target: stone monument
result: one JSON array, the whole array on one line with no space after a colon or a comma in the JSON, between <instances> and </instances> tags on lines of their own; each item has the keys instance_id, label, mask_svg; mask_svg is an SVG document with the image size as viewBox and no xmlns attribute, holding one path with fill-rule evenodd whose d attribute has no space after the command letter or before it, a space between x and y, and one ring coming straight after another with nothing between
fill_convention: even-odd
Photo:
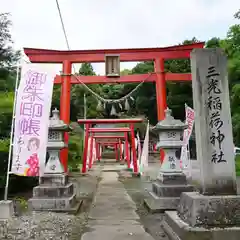
<instances>
[{"instance_id":1,"label":"stone monument","mask_svg":"<svg viewBox=\"0 0 240 240\"><path fill-rule=\"evenodd\" d=\"M151 212L156 212L168 210L176 209L179 203L181 192L190 192L194 190L192 185L187 184L187 179L180 166L180 160L176 153L182 147L183 143L181 139L183 132L187 127L187 125L179 120L174 119L171 115L171 110L167 109L165 112L166 116L164 120L160 121L155 127L155 131L159 132L159 141L156 148L163 148L165 155L164 160L162 164L156 181L152 185L152 191L149 191L150 197L145 199L145 204Z\"/></svg>"},{"instance_id":2,"label":"stone monument","mask_svg":"<svg viewBox=\"0 0 240 240\"><path fill-rule=\"evenodd\" d=\"M227 58L221 49L195 49L191 54L192 82L195 116L195 122L197 157L201 167L201 185L200 192L182 193L180 200L180 204L177 211L167 211L165 220L163 224L164 229L171 239L185 240L189 239L193 240L197 239L212 240L225 240L227 239L236 240L240 239L240 198L236 192L236 180L234 150L230 109L227 66Z\"/></svg>"},{"instance_id":3,"label":"stone monument","mask_svg":"<svg viewBox=\"0 0 240 240\"><path fill-rule=\"evenodd\" d=\"M61 163L59 157L60 150L67 146L64 142L64 132L68 131L70 130L69 126L59 119L59 112L56 108L52 111L53 115L50 119L48 139L48 144L47 149L49 154L49 158L44 171L44 175L39 177L39 186L33 188L33 198L29 199L29 205L32 210L44 211L67 212L75 212L79 209L80 203L76 199L76 195L74 192L74 187L72 183L69 183L67 174L65 174Z\"/></svg>"}]
</instances>

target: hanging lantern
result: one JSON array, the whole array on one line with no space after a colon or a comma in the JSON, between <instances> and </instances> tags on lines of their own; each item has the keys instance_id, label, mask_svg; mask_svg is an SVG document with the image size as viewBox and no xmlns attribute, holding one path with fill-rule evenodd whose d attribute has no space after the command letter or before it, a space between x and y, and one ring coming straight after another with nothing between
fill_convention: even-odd
<instances>
[{"instance_id":1,"label":"hanging lantern","mask_svg":"<svg viewBox=\"0 0 240 240\"><path fill-rule=\"evenodd\" d=\"M106 108L106 102L104 102L103 107L105 110Z\"/></svg>"},{"instance_id":2,"label":"hanging lantern","mask_svg":"<svg viewBox=\"0 0 240 240\"><path fill-rule=\"evenodd\" d=\"M114 106L113 104L111 110L110 115L113 116L115 115L116 117L117 113L116 110Z\"/></svg>"},{"instance_id":3,"label":"hanging lantern","mask_svg":"<svg viewBox=\"0 0 240 240\"><path fill-rule=\"evenodd\" d=\"M127 98L125 101L125 110L128 111L130 110L130 106Z\"/></svg>"},{"instance_id":4,"label":"hanging lantern","mask_svg":"<svg viewBox=\"0 0 240 240\"><path fill-rule=\"evenodd\" d=\"M101 101L98 101L98 104L96 109L97 111L101 111L102 109L102 105Z\"/></svg>"}]
</instances>

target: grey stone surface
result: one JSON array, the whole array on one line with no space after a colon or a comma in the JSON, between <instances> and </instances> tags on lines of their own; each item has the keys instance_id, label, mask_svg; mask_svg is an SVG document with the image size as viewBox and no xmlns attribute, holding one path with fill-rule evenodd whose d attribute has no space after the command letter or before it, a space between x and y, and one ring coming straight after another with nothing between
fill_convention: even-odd
<instances>
[{"instance_id":1,"label":"grey stone surface","mask_svg":"<svg viewBox=\"0 0 240 240\"><path fill-rule=\"evenodd\" d=\"M180 172L181 173L173 173L161 172L161 170L158 176L157 181L163 184L169 185L170 183L170 185L175 184L187 184L187 179L185 174Z\"/></svg>"},{"instance_id":2,"label":"grey stone surface","mask_svg":"<svg viewBox=\"0 0 240 240\"><path fill-rule=\"evenodd\" d=\"M68 183L67 185L63 186L46 186L40 185L33 188L33 197L58 197L56 198L63 196L67 197L73 195L74 191L74 187L72 183Z\"/></svg>"},{"instance_id":3,"label":"grey stone surface","mask_svg":"<svg viewBox=\"0 0 240 240\"><path fill-rule=\"evenodd\" d=\"M211 195L219 194L223 195L236 194L236 180L233 139L232 134L232 127L230 109L228 81L227 64L227 58L221 49L194 49L191 55L192 81L193 97L195 116L195 127L197 154L198 161L200 161L202 176L201 182L203 194Z\"/></svg>"},{"instance_id":4,"label":"grey stone surface","mask_svg":"<svg viewBox=\"0 0 240 240\"><path fill-rule=\"evenodd\" d=\"M182 192L190 192L194 191L194 186L190 185L166 185L159 183L156 182L152 184L152 189L153 193L159 197L178 197L180 196Z\"/></svg>"},{"instance_id":5,"label":"grey stone surface","mask_svg":"<svg viewBox=\"0 0 240 240\"><path fill-rule=\"evenodd\" d=\"M205 196L197 192L190 192L188 193L182 193L179 206L178 211L180 218L191 226L213 226L217 227L238 226L240 227L240 196L235 195L223 196Z\"/></svg>"},{"instance_id":6,"label":"grey stone surface","mask_svg":"<svg viewBox=\"0 0 240 240\"><path fill-rule=\"evenodd\" d=\"M72 183L68 183L68 178L66 174L49 174L45 175L40 178L40 185L33 189L33 197L27 201L30 209L36 211L64 211L74 213L79 209L81 202L76 201L76 193L74 193L74 187Z\"/></svg>"},{"instance_id":7,"label":"grey stone surface","mask_svg":"<svg viewBox=\"0 0 240 240\"><path fill-rule=\"evenodd\" d=\"M176 210L178 206L180 200L180 196L182 192L186 192L195 190L193 186L187 184L186 176L182 173L170 173L162 172L160 171L157 181L152 183L152 189L149 193L150 197L144 199L144 203L150 212L154 213L155 212L163 212L166 210Z\"/></svg>"},{"instance_id":8,"label":"grey stone surface","mask_svg":"<svg viewBox=\"0 0 240 240\"><path fill-rule=\"evenodd\" d=\"M161 213L166 211L167 210L176 210L178 206L180 199L179 197L159 197L152 192L149 192L149 197L148 197L144 199L144 203L147 208L149 212L154 213Z\"/></svg>"},{"instance_id":9,"label":"grey stone surface","mask_svg":"<svg viewBox=\"0 0 240 240\"><path fill-rule=\"evenodd\" d=\"M135 204L127 193L122 183L118 181L118 174L115 172L104 172L103 168L102 179L99 184L92 207L89 214L88 231L82 236L82 240L87 240L104 239L109 240L136 239L141 240L139 239L154 240L148 233L146 233L143 227L139 222L139 217L136 213L136 206Z\"/></svg>"},{"instance_id":10,"label":"grey stone surface","mask_svg":"<svg viewBox=\"0 0 240 240\"><path fill-rule=\"evenodd\" d=\"M7 219L5 220L11 219L14 215L14 209L13 202L9 200L1 200L0 203L0 220L2 220Z\"/></svg>"},{"instance_id":11,"label":"grey stone surface","mask_svg":"<svg viewBox=\"0 0 240 240\"><path fill-rule=\"evenodd\" d=\"M59 209L69 209L74 205L76 204L76 196L74 193L72 196L68 197L64 197L58 198L54 197L50 198L42 198L44 197L38 198L33 198L29 199L29 207L33 210L41 210L54 211L54 209L58 210Z\"/></svg>"},{"instance_id":12,"label":"grey stone surface","mask_svg":"<svg viewBox=\"0 0 240 240\"><path fill-rule=\"evenodd\" d=\"M68 175L66 174L53 174L55 175L49 174L44 174L44 175L39 177L39 184L42 185L52 185L50 186L59 185L66 185L68 182Z\"/></svg>"},{"instance_id":13,"label":"grey stone surface","mask_svg":"<svg viewBox=\"0 0 240 240\"><path fill-rule=\"evenodd\" d=\"M232 240L239 240L240 232L240 227L234 227L216 228L212 228L196 227L192 227L181 219L178 215L176 211L166 211L165 214L165 219L162 223L162 226L167 234L171 240L227 240L225 239Z\"/></svg>"}]
</instances>

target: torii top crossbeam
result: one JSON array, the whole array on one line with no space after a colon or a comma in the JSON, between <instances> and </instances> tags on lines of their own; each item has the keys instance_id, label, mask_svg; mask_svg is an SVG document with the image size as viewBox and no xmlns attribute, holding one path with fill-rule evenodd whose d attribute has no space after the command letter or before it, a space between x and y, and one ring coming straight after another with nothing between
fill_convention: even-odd
<instances>
[{"instance_id":1,"label":"torii top crossbeam","mask_svg":"<svg viewBox=\"0 0 240 240\"><path fill-rule=\"evenodd\" d=\"M185 58L189 58L191 50L195 48L201 48L204 46L204 42L200 42L198 43L189 44L183 45L177 45L168 47L154 48L142 48L120 49L113 49L79 50L74 50L70 51L62 50L36 49L38 48L24 48L25 54L30 58L31 62L36 63L61 63L66 60L67 60L73 63L92 62L105 62L105 55L110 54L120 54L120 62L135 61L149 61L153 60L157 58L172 59Z\"/></svg>"},{"instance_id":2,"label":"torii top crossbeam","mask_svg":"<svg viewBox=\"0 0 240 240\"><path fill-rule=\"evenodd\" d=\"M133 118L129 119L125 118L127 119L78 119L78 123L81 124L124 124L139 123L143 122L143 119L139 118Z\"/></svg>"}]
</instances>

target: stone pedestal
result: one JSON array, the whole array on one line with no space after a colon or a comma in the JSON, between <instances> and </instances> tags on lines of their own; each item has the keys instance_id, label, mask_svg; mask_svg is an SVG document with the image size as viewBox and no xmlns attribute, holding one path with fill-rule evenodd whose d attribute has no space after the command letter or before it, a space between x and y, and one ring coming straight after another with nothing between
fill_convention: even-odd
<instances>
[{"instance_id":1,"label":"stone pedestal","mask_svg":"<svg viewBox=\"0 0 240 240\"><path fill-rule=\"evenodd\" d=\"M149 211L153 213L156 212L163 212L166 210L173 210L177 209L180 200L180 196L182 192L189 192L194 191L194 187L193 186L188 184L187 181L186 177L187 176L182 173L161 173L161 171L157 179L152 185L152 191L149 192L150 197L145 199L144 202L145 202L145 206L149 209Z\"/></svg>"},{"instance_id":2,"label":"stone pedestal","mask_svg":"<svg viewBox=\"0 0 240 240\"><path fill-rule=\"evenodd\" d=\"M11 219L14 215L14 209L13 202L9 200L3 200L1 201L0 202L0 220L7 220Z\"/></svg>"},{"instance_id":3,"label":"stone pedestal","mask_svg":"<svg viewBox=\"0 0 240 240\"><path fill-rule=\"evenodd\" d=\"M170 238L175 240L189 240L187 239L196 240L224 240L229 239L234 240L238 240L240 235L240 196L235 195L223 196L206 196L196 192L192 192L188 193L182 193L179 206L177 211L166 211L165 221L161 225Z\"/></svg>"},{"instance_id":4,"label":"stone pedestal","mask_svg":"<svg viewBox=\"0 0 240 240\"><path fill-rule=\"evenodd\" d=\"M183 123L179 120L174 119L171 115L171 110L167 109L166 111L166 118L162 121L159 122L155 128L160 131L159 136L159 141L157 145L158 148L162 148L164 150L165 156L159 173L156 181L152 185L152 191L149 192L149 197L144 200L146 206L150 212L162 212L166 210L176 210L179 203L181 193L194 191L194 187L187 183L186 175L182 171L180 167L180 159L176 155L177 150L181 149L182 145L181 134L186 127L187 129L187 125Z\"/></svg>"},{"instance_id":5,"label":"stone pedestal","mask_svg":"<svg viewBox=\"0 0 240 240\"><path fill-rule=\"evenodd\" d=\"M29 206L32 210L37 211L45 211L64 212L68 212L75 213L79 209L80 203L76 199L76 195L74 192L74 188L73 184L68 182L68 176L65 174L45 174L44 176L40 177L39 182L39 186L34 187L33 192L33 197L29 201Z\"/></svg>"},{"instance_id":6,"label":"stone pedestal","mask_svg":"<svg viewBox=\"0 0 240 240\"><path fill-rule=\"evenodd\" d=\"M191 55L192 74L193 78L192 82L193 90L194 107L196 119L195 123L197 154L198 161L200 162L201 180L201 189L200 193L196 192L188 193L182 193L179 206L177 211L167 211L163 227L165 231L171 239L182 240L227 240L240 240L240 197L236 192L236 177L233 141L229 99L229 93L227 77L227 59L221 49L195 49Z\"/></svg>"},{"instance_id":7,"label":"stone pedestal","mask_svg":"<svg viewBox=\"0 0 240 240\"><path fill-rule=\"evenodd\" d=\"M69 130L69 126L59 119L59 112L56 108L53 112L53 116L50 120L49 129L48 146L49 158L45 168L44 175L39 177L39 186L33 188L33 197L29 201L29 206L32 210L37 211L69 212L73 213L77 212L79 208L81 203L76 200L76 195L74 192L74 188L73 184L68 182L68 176L64 172L62 165L59 159L59 153L62 148L66 147L63 140L63 133Z\"/></svg>"}]
</instances>

